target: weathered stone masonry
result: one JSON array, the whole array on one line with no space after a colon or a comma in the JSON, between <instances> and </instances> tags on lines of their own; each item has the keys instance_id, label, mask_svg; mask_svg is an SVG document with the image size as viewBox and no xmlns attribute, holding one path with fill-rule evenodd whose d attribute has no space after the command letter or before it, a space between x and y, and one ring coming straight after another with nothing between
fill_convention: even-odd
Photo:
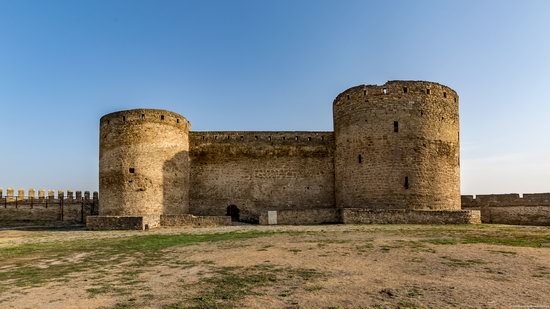
<instances>
[{"instance_id":1,"label":"weathered stone masonry","mask_svg":"<svg viewBox=\"0 0 550 309\"><path fill-rule=\"evenodd\" d=\"M62 222L67 223L85 223L88 216L97 215L99 201L98 200L98 193L86 191L82 195L82 191L58 190L56 196L56 191L40 189L37 191L33 189L26 190L22 189L18 189L16 195L12 188L8 188L5 196L2 188L0 188L0 224L14 223L15 224L37 224Z\"/></svg>"},{"instance_id":2,"label":"weathered stone masonry","mask_svg":"<svg viewBox=\"0 0 550 309\"><path fill-rule=\"evenodd\" d=\"M462 208L468 210L481 210L481 221L484 223L507 224L534 225L550 225L550 193L538 193L536 194L523 194L520 198L520 194L509 194L479 195L475 196L469 195L462 196Z\"/></svg>"},{"instance_id":3,"label":"weathered stone masonry","mask_svg":"<svg viewBox=\"0 0 550 309\"><path fill-rule=\"evenodd\" d=\"M166 222L187 222L186 214L204 216L231 216L235 219L254 222L270 222L264 218L267 212L281 211L281 221L291 221L308 215L320 217L304 219L302 223L330 223L347 221L370 223L373 217L386 223L401 222L407 217L422 218L414 221L441 223L473 223L480 221L460 210L458 97L455 91L438 83L409 81L391 81L381 86L365 85L349 88L334 100L334 132L189 132L190 124L183 116L168 111L143 109L117 112L102 117L100 124L100 216L89 221L89 228L107 228L111 225L153 227ZM380 210L384 212L362 212L357 209ZM343 215L357 213L355 221ZM162 216L170 216L181 219L163 220ZM460 211L459 215L443 213ZM299 211L300 215L293 215L290 211ZM136 223L135 216L144 218Z\"/></svg>"},{"instance_id":4,"label":"weathered stone masonry","mask_svg":"<svg viewBox=\"0 0 550 309\"><path fill-rule=\"evenodd\" d=\"M458 94L453 90L437 83L419 81L390 81L383 85L363 85L350 88L337 96L333 103L334 132L242 132L236 131L190 132L191 124L181 115L163 110L141 109L116 112L103 116L100 121L100 197L89 198L89 192L83 197L78 190L74 199L70 191L54 200L54 191L39 190L37 199L25 199L23 190L8 189L6 197L0 188L0 221L71 220L76 222L85 215L90 215L86 221L89 229L145 229L160 226L203 226L231 224L231 219L264 224L390 223L491 223L550 225L550 194L496 195L460 196L460 178ZM59 206L46 208L38 201L57 202ZM29 190L28 196L35 196L35 190Z\"/></svg>"}]
</instances>

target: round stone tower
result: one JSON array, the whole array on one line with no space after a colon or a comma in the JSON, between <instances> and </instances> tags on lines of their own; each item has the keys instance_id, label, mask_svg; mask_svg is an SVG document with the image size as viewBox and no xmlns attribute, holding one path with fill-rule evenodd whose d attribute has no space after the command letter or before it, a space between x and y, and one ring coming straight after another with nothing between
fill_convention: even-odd
<instances>
[{"instance_id":1,"label":"round stone tower","mask_svg":"<svg viewBox=\"0 0 550 309\"><path fill-rule=\"evenodd\" d=\"M164 110L146 109L134 109L107 114L100 119L100 144L99 177L100 203L99 216L140 216L170 214L183 214L188 213L189 205L189 136L190 124L187 119L178 114Z\"/></svg>"},{"instance_id":2,"label":"round stone tower","mask_svg":"<svg viewBox=\"0 0 550 309\"><path fill-rule=\"evenodd\" d=\"M450 88L433 82L415 81L390 81L383 85L362 85L351 88L338 95L333 104L335 140L335 176L336 206L342 208L433 210L460 210L459 114L457 93Z\"/></svg>"}]
</instances>

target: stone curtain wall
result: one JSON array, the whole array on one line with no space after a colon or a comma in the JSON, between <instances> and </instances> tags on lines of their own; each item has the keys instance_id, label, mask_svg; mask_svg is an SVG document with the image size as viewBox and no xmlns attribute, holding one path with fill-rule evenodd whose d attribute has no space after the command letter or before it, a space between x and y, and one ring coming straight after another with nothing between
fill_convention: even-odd
<instances>
[{"instance_id":1,"label":"stone curtain wall","mask_svg":"<svg viewBox=\"0 0 550 309\"><path fill-rule=\"evenodd\" d=\"M476 195L478 196L464 195L461 198L462 208L466 210L481 210L481 219L483 223L508 224L531 225L550 225L550 193L536 193L534 194L523 194L523 198L518 194Z\"/></svg>"},{"instance_id":2,"label":"stone curtain wall","mask_svg":"<svg viewBox=\"0 0 550 309\"><path fill-rule=\"evenodd\" d=\"M258 221L261 211L286 209L334 208L334 174L333 155L334 141L332 132L190 132L191 179L190 194L190 210L192 214L214 216L227 215L227 207L234 204L239 210L241 220Z\"/></svg>"},{"instance_id":3,"label":"stone curtain wall","mask_svg":"<svg viewBox=\"0 0 550 309\"><path fill-rule=\"evenodd\" d=\"M0 225L8 223L36 223L53 222L84 223L87 216L93 215L97 214L99 202L98 199L98 193L94 192L92 196L86 190L83 195L81 190L74 192L70 190L65 191L61 190L58 191L41 189L37 191L33 189L26 190L22 189L14 190L10 187L5 191L0 187Z\"/></svg>"},{"instance_id":4,"label":"stone curtain wall","mask_svg":"<svg viewBox=\"0 0 550 309\"><path fill-rule=\"evenodd\" d=\"M333 104L335 144L336 204L338 208L458 210L460 210L459 125L458 94L450 88L433 82L401 81L390 81L383 85L363 85L351 88L338 95Z\"/></svg>"}]
</instances>

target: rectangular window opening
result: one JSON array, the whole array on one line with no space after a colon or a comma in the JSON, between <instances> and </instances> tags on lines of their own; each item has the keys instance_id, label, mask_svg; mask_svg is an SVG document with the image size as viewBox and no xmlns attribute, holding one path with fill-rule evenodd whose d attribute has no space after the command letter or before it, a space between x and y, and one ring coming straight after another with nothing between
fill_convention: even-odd
<instances>
[{"instance_id":1,"label":"rectangular window opening","mask_svg":"<svg viewBox=\"0 0 550 309\"><path fill-rule=\"evenodd\" d=\"M161 115L160 119L161 117L161 120L164 120L164 115Z\"/></svg>"},{"instance_id":2,"label":"rectangular window opening","mask_svg":"<svg viewBox=\"0 0 550 309\"><path fill-rule=\"evenodd\" d=\"M404 93L407 93L408 92L408 88L406 87L404 87L403 90Z\"/></svg>"},{"instance_id":3,"label":"rectangular window opening","mask_svg":"<svg viewBox=\"0 0 550 309\"><path fill-rule=\"evenodd\" d=\"M405 189L409 189L409 179L407 175L405 178L404 187Z\"/></svg>"},{"instance_id":4,"label":"rectangular window opening","mask_svg":"<svg viewBox=\"0 0 550 309\"><path fill-rule=\"evenodd\" d=\"M396 134L399 130L399 126L398 121L394 121L394 132L396 132Z\"/></svg>"},{"instance_id":5,"label":"rectangular window opening","mask_svg":"<svg viewBox=\"0 0 550 309\"><path fill-rule=\"evenodd\" d=\"M135 168L129 168L129 173L134 174L135 172Z\"/></svg>"},{"instance_id":6,"label":"rectangular window opening","mask_svg":"<svg viewBox=\"0 0 550 309\"><path fill-rule=\"evenodd\" d=\"M145 114L141 114L140 119L143 120L144 120L145 116Z\"/></svg>"},{"instance_id":7,"label":"rectangular window opening","mask_svg":"<svg viewBox=\"0 0 550 309\"><path fill-rule=\"evenodd\" d=\"M426 89L426 94L430 94L430 89Z\"/></svg>"},{"instance_id":8,"label":"rectangular window opening","mask_svg":"<svg viewBox=\"0 0 550 309\"><path fill-rule=\"evenodd\" d=\"M443 92L443 97L446 98L447 98L447 93L445 92Z\"/></svg>"},{"instance_id":9,"label":"rectangular window opening","mask_svg":"<svg viewBox=\"0 0 550 309\"><path fill-rule=\"evenodd\" d=\"M388 93L388 89L387 88L383 88L383 94L387 94Z\"/></svg>"},{"instance_id":10,"label":"rectangular window opening","mask_svg":"<svg viewBox=\"0 0 550 309\"><path fill-rule=\"evenodd\" d=\"M123 121L126 121L126 117L124 116L122 117Z\"/></svg>"},{"instance_id":11,"label":"rectangular window opening","mask_svg":"<svg viewBox=\"0 0 550 309\"><path fill-rule=\"evenodd\" d=\"M181 121L178 119L176 119L176 122L179 123Z\"/></svg>"},{"instance_id":12,"label":"rectangular window opening","mask_svg":"<svg viewBox=\"0 0 550 309\"><path fill-rule=\"evenodd\" d=\"M358 156L358 163L362 163L362 156L360 153Z\"/></svg>"}]
</instances>

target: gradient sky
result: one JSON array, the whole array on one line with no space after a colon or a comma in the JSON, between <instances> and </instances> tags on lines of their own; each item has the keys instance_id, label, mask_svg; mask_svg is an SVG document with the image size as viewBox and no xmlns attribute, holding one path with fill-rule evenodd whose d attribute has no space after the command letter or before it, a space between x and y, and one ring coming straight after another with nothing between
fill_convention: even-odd
<instances>
[{"instance_id":1,"label":"gradient sky","mask_svg":"<svg viewBox=\"0 0 550 309\"><path fill-rule=\"evenodd\" d=\"M140 107L169 109L184 115L192 122L193 130L332 130L332 99L345 89L360 84L381 84L388 80L405 79L436 81L452 87L460 94L462 194L550 192L550 1L323 1L319 0L179 1L116 1L58 1L0 0L0 187L93 190L98 188L98 126L101 115L114 111Z\"/></svg>"}]
</instances>

